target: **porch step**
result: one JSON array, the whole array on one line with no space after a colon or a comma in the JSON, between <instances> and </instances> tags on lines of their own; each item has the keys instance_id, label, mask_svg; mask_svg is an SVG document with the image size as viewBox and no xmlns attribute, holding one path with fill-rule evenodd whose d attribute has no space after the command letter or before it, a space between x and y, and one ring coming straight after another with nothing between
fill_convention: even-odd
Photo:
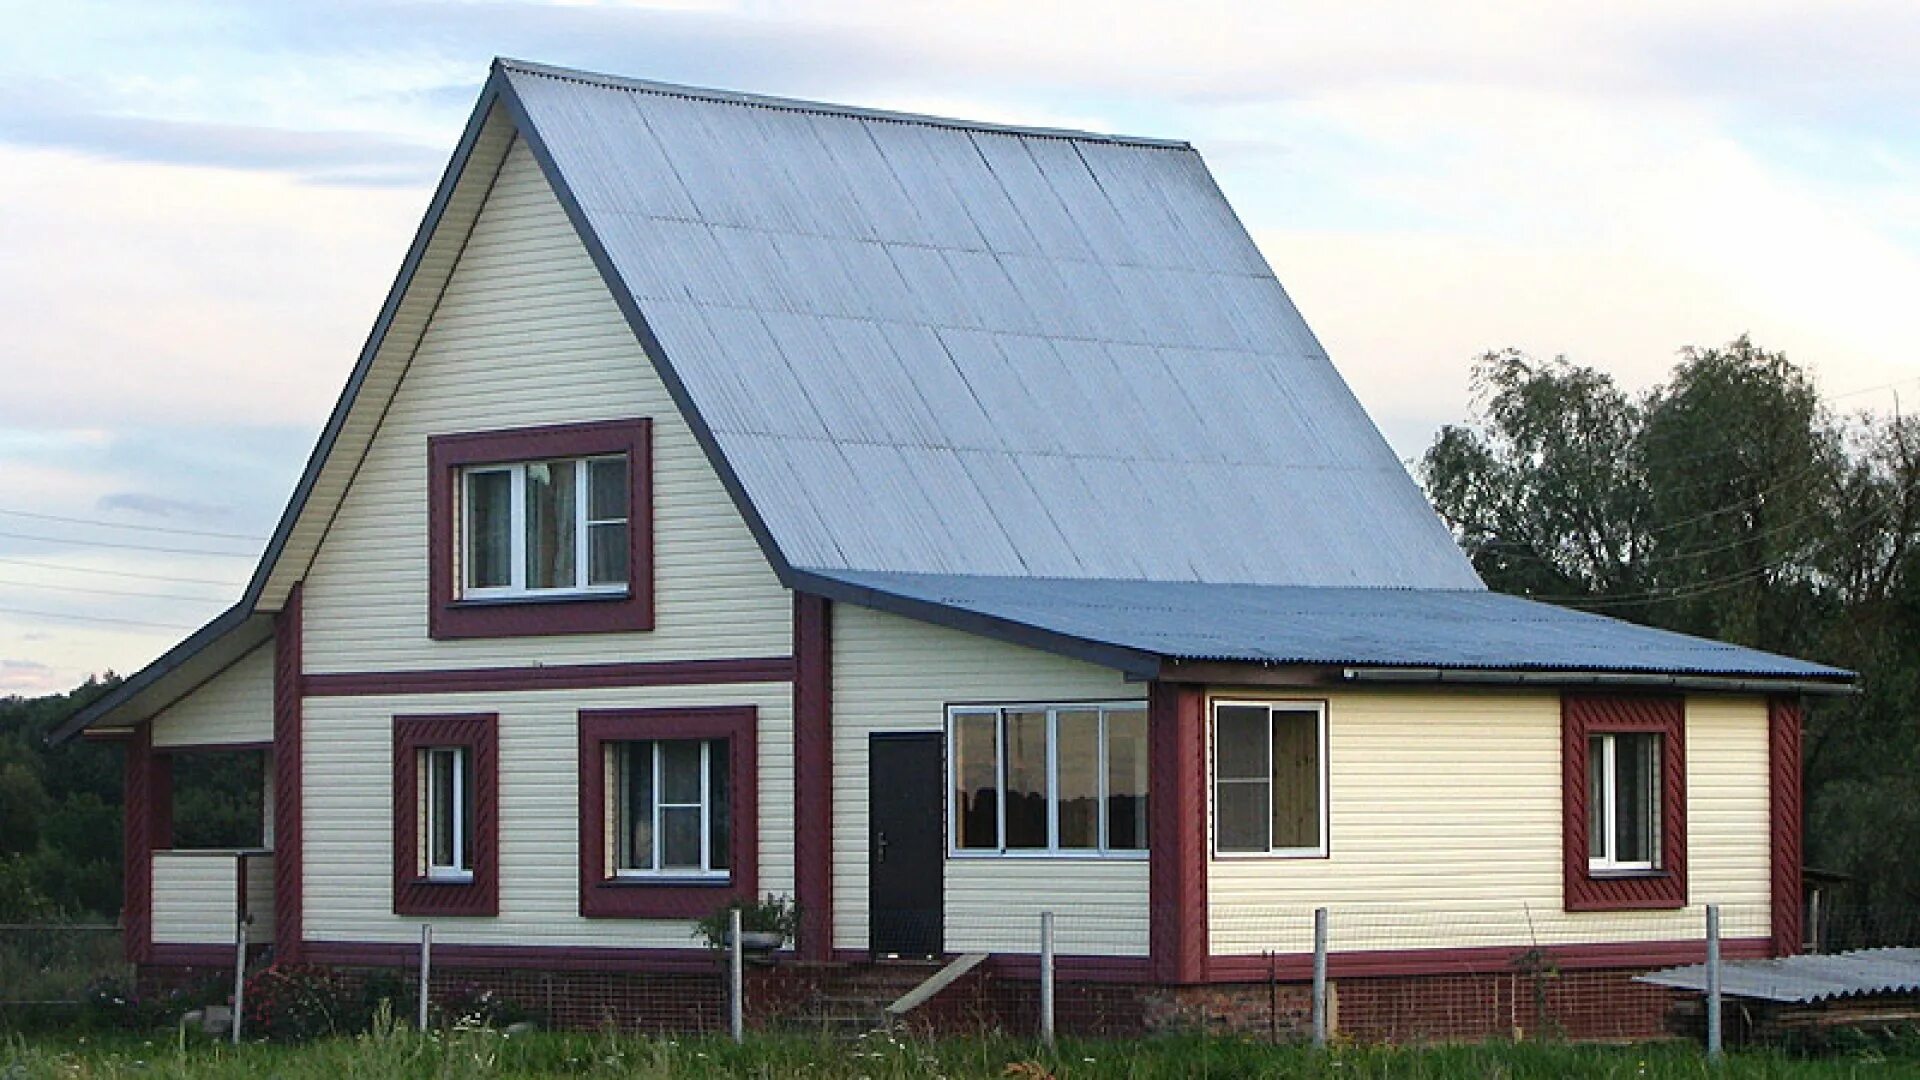
<instances>
[{"instance_id":1,"label":"porch step","mask_svg":"<svg viewBox=\"0 0 1920 1080\"><path fill-rule=\"evenodd\" d=\"M886 1015L890 1018L900 1017L917 1008L965 976L987 960L988 955L983 953L971 953L960 956L886 1007Z\"/></svg>"}]
</instances>

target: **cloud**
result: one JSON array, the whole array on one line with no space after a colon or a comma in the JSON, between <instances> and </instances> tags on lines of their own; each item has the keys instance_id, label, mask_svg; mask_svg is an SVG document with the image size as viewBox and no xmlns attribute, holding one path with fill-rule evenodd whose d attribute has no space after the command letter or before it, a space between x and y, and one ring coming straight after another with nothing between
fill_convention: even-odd
<instances>
[{"instance_id":1,"label":"cloud","mask_svg":"<svg viewBox=\"0 0 1920 1080\"><path fill-rule=\"evenodd\" d=\"M68 688L57 676L53 668L48 665L32 660L19 658L0 658L0 693L25 696L40 695Z\"/></svg>"}]
</instances>

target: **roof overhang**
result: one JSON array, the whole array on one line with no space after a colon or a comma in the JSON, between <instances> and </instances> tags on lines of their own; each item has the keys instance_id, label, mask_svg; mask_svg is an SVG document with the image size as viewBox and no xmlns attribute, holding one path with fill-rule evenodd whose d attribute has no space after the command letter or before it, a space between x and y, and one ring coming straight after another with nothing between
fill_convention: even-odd
<instances>
[{"instance_id":1,"label":"roof overhang","mask_svg":"<svg viewBox=\"0 0 1920 1080\"><path fill-rule=\"evenodd\" d=\"M239 604L224 611L166 653L88 705L74 713L47 737L48 744L59 745L90 728L120 728L132 726L154 715L272 638L273 618L270 614L251 613Z\"/></svg>"}]
</instances>

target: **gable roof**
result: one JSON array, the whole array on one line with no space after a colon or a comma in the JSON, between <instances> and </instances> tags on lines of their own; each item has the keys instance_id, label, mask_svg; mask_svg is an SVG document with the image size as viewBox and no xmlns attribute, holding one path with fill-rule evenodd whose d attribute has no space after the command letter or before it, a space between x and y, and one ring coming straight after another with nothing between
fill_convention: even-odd
<instances>
[{"instance_id":1,"label":"gable roof","mask_svg":"<svg viewBox=\"0 0 1920 1080\"><path fill-rule=\"evenodd\" d=\"M1182 142L978 123L675 86L497 60L358 359L239 603L62 725L50 739L150 715L256 644L307 568L402 377L513 138L525 138L613 295L780 578L791 588L849 589L835 574L936 575L1020 579L1482 591L1482 583L1328 359L1192 148Z\"/></svg>"}]
</instances>

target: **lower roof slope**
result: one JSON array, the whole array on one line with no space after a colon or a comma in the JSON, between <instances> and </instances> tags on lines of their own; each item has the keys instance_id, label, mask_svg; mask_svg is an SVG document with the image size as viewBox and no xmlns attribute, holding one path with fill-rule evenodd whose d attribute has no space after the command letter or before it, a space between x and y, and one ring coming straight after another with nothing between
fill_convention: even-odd
<instances>
[{"instance_id":1,"label":"lower roof slope","mask_svg":"<svg viewBox=\"0 0 1920 1080\"><path fill-rule=\"evenodd\" d=\"M1134 581L1101 581L803 570L810 587L851 602L1019 639L1026 630L1047 646L1109 663L1162 659L1378 669L1428 669L1436 680L1453 673L1573 673L1799 681L1844 689L1854 676L1845 670L1482 590L1333 588Z\"/></svg>"}]
</instances>

